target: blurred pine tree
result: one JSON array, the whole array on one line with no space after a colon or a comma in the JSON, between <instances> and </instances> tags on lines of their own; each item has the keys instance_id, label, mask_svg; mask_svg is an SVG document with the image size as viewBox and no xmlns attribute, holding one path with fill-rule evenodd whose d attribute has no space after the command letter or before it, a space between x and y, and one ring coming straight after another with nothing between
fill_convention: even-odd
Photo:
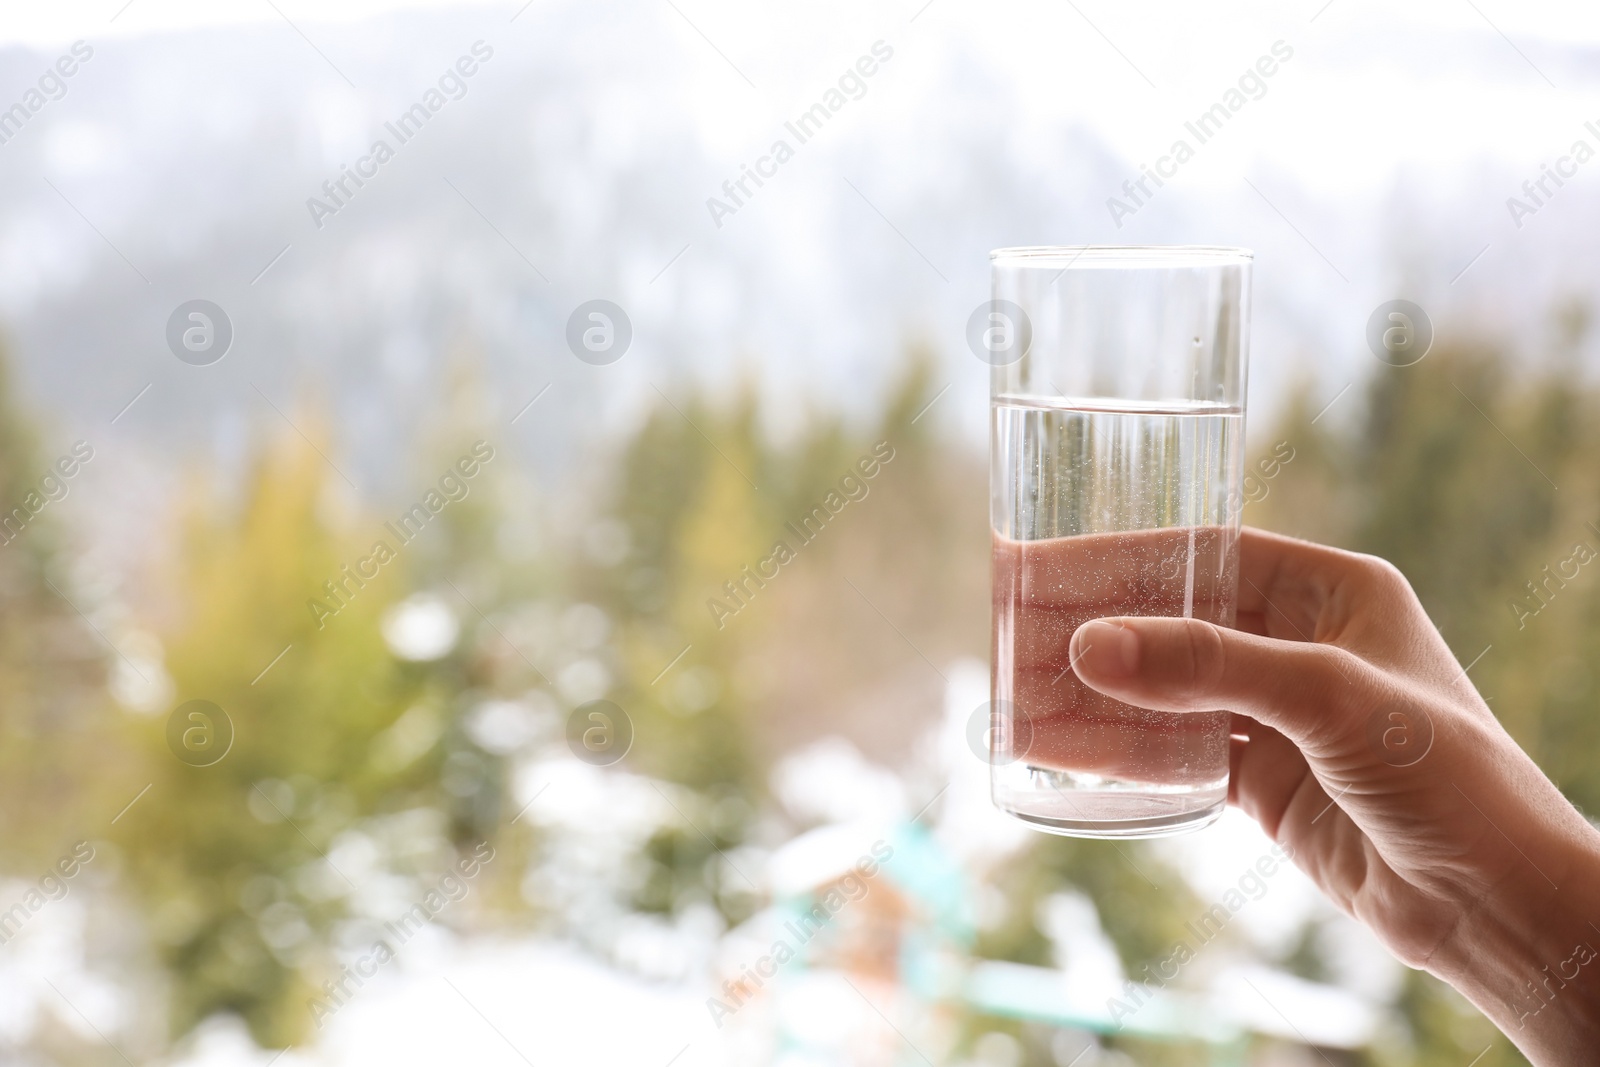
<instances>
[{"instance_id":1,"label":"blurred pine tree","mask_svg":"<svg viewBox=\"0 0 1600 1067\"><path fill-rule=\"evenodd\" d=\"M643 910L671 915L695 904L713 903L729 922L742 920L753 909L759 888L727 853L745 842L762 791L749 756L747 703L738 685L737 663L757 631L742 604L762 594L751 582L738 600L724 588L771 548L772 510L759 487L770 479L769 454L758 436L753 401L747 392L729 410L717 410L701 398L660 404L619 456L607 516L627 529L631 558L620 568L590 567L576 587L618 621L617 643L624 669L615 698L633 720L636 738L627 763L642 772L687 788L672 800L678 818L648 841L634 903ZM740 613L731 617L710 609L712 600Z\"/></svg>"},{"instance_id":2,"label":"blurred pine tree","mask_svg":"<svg viewBox=\"0 0 1600 1067\"><path fill-rule=\"evenodd\" d=\"M115 759L116 748L103 731L105 662L110 653L69 600L81 602L67 566L56 512L40 504L38 513L0 533L0 538L0 652L0 810L6 813L5 833L0 834L0 871L35 878L71 848L72 842L103 835L117 808L116 792L105 788L103 768ZM41 501L41 478L52 471L54 456L46 457L37 446L35 431L17 405L5 352L0 351L0 514L28 506L29 496Z\"/></svg>"},{"instance_id":3,"label":"blurred pine tree","mask_svg":"<svg viewBox=\"0 0 1600 1067\"><path fill-rule=\"evenodd\" d=\"M338 524L323 457L297 438L281 438L269 446L247 484L241 509L234 514L197 482L188 503L173 582L185 610L164 643L179 702L204 699L223 709L235 733L231 750L214 765L190 766L169 749L166 717L127 720L137 756L129 777L152 783L149 792L122 827L127 881L148 914L156 947L170 975L172 1032L181 1034L215 1011L237 1012L261 1043L271 1048L303 1040L312 1032L318 983L338 968L331 949L342 924L361 914L372 877L383 870L422 877L448 863L447 801L437 785L445 752L437 743L452 715L451 688L431 668L398 662L380 635L379 618L405 590L406 550L376 519ZM362 585L346 582L342 568L371 553L380 539L398 554ZM407 820L415 839L385 843L367 819ZM343 585L338 614L318 619L307 601L339 604L323 583Z\"/></svg>"}]
</instances>

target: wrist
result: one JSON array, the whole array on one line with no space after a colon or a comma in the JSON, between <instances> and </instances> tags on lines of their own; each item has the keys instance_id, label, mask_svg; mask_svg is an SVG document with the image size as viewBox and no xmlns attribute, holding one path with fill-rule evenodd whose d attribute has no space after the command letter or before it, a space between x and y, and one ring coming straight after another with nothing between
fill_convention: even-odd
<instances>
[{"instance_id":1,"label":"wrist","mask_svg":"<svg viewBox=\"0 0 1600 1067\"><path fill-rule=\"evenodd\" d=\"M1428 962L1426 970L1452 985L1483 1011L1535 1064L1580 1062L1573 1055L1600 1046L1600 882L1600 834L1586 825L1545 842L1526 841L1518 848L1522 859L1494 884L1473 894L1450 938Z\"/></svg>"}]
</instances>

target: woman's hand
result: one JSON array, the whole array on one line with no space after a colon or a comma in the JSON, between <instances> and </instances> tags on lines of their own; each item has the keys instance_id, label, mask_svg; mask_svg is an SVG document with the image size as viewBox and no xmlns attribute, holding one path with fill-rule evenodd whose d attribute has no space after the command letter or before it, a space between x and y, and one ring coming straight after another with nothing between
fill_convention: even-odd
<instances>
[{"instance_id":1,"label":"woman's hand","mask_svg":"<svg viewBox=\"0 0 1600 1067\"><path fill-rule=\"evenodd\" d=\"M1453 984L1478 1005L1537 1064L1592 1063L1600 1054L1600 837L1503 729L1435 629L1402 574L1382 560L1248 529L1243 532L1237 630L1191 619L1137 617L1094 620L1076 629L1070 650L1078 678L1096 690L1140 707L1183 712L1234 711L1230 801L1254 817L1337 904L1374 930L1396 956Z\"/></svg>"}]
</instances>

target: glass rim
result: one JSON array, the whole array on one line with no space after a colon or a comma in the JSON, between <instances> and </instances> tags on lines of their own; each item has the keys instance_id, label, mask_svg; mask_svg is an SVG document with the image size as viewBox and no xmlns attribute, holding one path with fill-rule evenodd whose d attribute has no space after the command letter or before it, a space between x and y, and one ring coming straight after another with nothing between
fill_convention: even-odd
<instances>
[{"instance_id":1,"label":"glass rim","mask_svg":"<svg viewBox=\"0 0 1600 1067\"><path fill-rule=\"evenodd\" d=\"M1241 247L1204 245L1060 245L1056 246L1025 246L1001 248L990 251L990 262L1068 269L1079 263L1089 266L1138 266L1161 267L1205 266L1252 263L1254 250Z\"/></svg>"}]
</instances>

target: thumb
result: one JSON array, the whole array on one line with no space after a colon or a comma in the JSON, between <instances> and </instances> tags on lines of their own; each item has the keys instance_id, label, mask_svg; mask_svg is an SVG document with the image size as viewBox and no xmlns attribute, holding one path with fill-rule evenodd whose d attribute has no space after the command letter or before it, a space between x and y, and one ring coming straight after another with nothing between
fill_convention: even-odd
<instances>
[{"instance_id":1,"label":"thumb","mask_svg":"<svg viewBox=\"0 0 1600 1067\"><path fill-rule=\"evenodd\" d=\"M1272 726L1300 746L1315 748L1335 735L1344 734L1378 693L1372 669L1347 651L1331 645L1273 639L1233 630L1191 618L1123 617L1089 621L1075 630L1070 647L1070 661L1079 679L1095 690L1138 707L1175 712L1231 710Z\"/></svg>"}]
</instances>

